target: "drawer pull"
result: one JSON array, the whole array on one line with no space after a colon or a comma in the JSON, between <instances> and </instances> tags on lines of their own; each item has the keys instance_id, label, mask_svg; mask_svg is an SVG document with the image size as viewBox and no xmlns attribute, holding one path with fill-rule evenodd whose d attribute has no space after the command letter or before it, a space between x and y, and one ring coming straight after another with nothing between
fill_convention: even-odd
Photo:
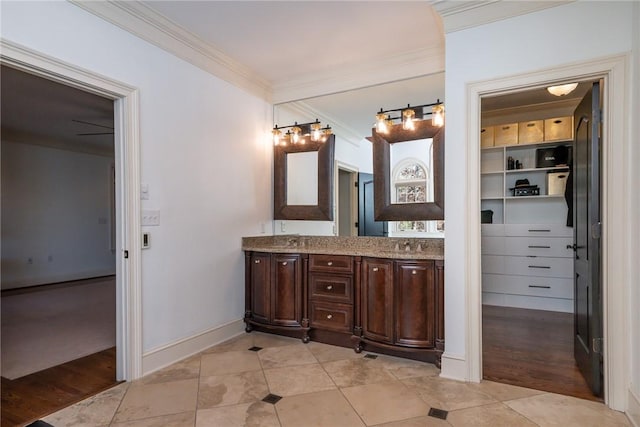
<instances>
[{"instance_id":1,"label":"drawer pull","mask_svg":"<svg viewBox=\"0 0 640 427\"><path fill-rule=\"evenodd\" d=\"M552 230L548 229L530 229L527 231L532 232L549 232Z\"/></svg>"},{"instance_id":2,"label":"drawer pull","mask_svg":"<svg viewBox=\"0 0 640 427\"><path fill-rule=\"evenodd\" d=\"M412 270L412 273L410 274L415 275L417 274L417 271L416 270Z\"/></svg>"},{"instance_id":3,"label":"drawer pull","mask_svg":"<svg viewBox=\"0 0 640 427\"><path fill-rule=\"evenodd\" d=\"M503 125L502 130L506 130L510 129L510 126L504 126Z\"/></svg>"},{"instance_id":4,"label":"drawer pull","mask_svg":"<svg viewBox=\"0 0 640 427\"><path fill-rule=\"evenodd\" d=\"M552 267L548 266L544 266L532 265L527 266L530 268L546 269L550 269Z\"/></svg>"},{"instance_id":5,"label":"drawer pull","mask_svg":"<svg viewBox=\"0 0 640 427\"><path fill-rule=\"evenodd\" d=\"M288 264L285 260L283 263L282 261L282 265L285 266Z\"/></svg>"},{"instance_id":6,"label":"drawer pull","mask_svg":"<svg viewBox=\"0 0 640 427\"><path fill-rule=\"evenodd\" d=\"M333 286L331 285L327 285L326 288L328 290L332 290L333 288Z\"/></svg>"},{"instance_id":7,"label":"drawer pull","mask_svg":"<svg viewBox=\"0 0 640 427\"><path fill-rule=\"evenodd\" d=\"M332 314L329 314L325 317L330 320L330 318L331 320L333 316L332 315Z\"/></svg>"},{"instance_id":8,"label":"drawer pull","mask_svg":"<svg viewBox=\"0 0 640 427\"><path fill-rule=\"evenodd\" d=\"M254 261L255 264L260 264L261 262L261 260L257 259L255 260Z\"/></svg>"},{"instance_id":9,"label":"drawer pull","mask_svg":"<svg viewBox=\"0 0 640 427\"><path fill-rule=\"evenodd\" d=\"M332 266L334 264L332 263L334 262L331 261L327 262L328 267L329 266Z\"/></svg>"},{"instance_id":10,"label":"drawer pull","mask_svg":"<svg viewBox=\"0 0 640 427\"><path fill-rule=\"evenodd\" d=\"M535 123L529 123L528 122L527 127L534 127L535 125Z\"/></svg>"},{"instance_id":11,"label":"drawer pull","mask_svg":"<svg viewBox=\"0 0 640 427\"><path fill-rule=\"evenodd\" d=\"M549 289L551 288L551 286L545 285L529 285L530 288L534 288Z\"/></svg>"},{"instance_id":12,"label":"drawer pull","mask_svg":"<svg viewBox=\"0 0 640 427\"><path fill-rule=\"evenodd\" d=\"M375 272L376 272L380 269L378 267L374 267L373 270Z\"/></svg>"},{"instance_id":13,"label":"drawer pull","mask_svg":"<svg viewBox=\"0 0 640 427\"><path fill-rule=\"evenodd\" d=\"M528 248L543 249L548 249L552 248L550 246L540 245L529 245Z\"/></svg>"}]
</instances>

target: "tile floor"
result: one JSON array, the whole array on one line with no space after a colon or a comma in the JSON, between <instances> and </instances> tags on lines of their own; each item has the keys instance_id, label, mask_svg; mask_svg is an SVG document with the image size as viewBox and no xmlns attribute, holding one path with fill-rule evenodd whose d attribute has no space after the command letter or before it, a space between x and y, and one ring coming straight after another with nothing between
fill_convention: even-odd
<instances>
[{"instance_id":1,"label":"tile floor","mask_svg":"<svg viewBox=\"0 0 640 427\"><path fill-rule=\"evenodd\" d=\"M57 427L104 426L223 427L244 426L268 427L353 426L423 427L456 426L630 426L625 415L608 409L600 403L490 382L468 384L439 378L439 369L430 364L381 355L374 359L365 358L352 350L313 342L305 345L300 340L255 332L235 338L132 383L125 383L46 417L45 421ZM445 421L428 415L431 408L449 411ZM271 393L282 397L275 403L267 403L261 400ZM257 351L250 351L251 347L262 347Z\"/></svg>"}]
</instances>

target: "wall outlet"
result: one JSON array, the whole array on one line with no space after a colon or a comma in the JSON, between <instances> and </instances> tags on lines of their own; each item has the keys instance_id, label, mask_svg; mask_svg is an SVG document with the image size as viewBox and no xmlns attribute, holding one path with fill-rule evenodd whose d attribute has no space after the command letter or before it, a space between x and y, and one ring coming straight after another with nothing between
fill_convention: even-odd
<instances>
[{"instance_id":1,"label":"wall outlet","mask_svg":"<svg viewBox=\"0 0 640 427\"><path fill-rule=\"evenodd\" d=\"M160 226L160 210L142 210L141 226Z\"/></svg>"}]
</instances>

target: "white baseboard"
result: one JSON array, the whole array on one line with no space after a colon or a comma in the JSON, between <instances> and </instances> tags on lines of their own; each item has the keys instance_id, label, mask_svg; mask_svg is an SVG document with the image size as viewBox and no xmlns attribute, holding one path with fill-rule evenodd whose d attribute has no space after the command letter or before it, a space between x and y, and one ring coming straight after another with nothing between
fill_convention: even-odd
<instances>
[{"instance_id":1,"label":"white baseboard","mask_svg":"<svg viewBox=\"0 0 640 427\"><path fill-rule=\"evenodd\" d=\"M461 381L467 381L467 364L465 359L463 356L448 354L446 352L442 354L441 367L441 372L440 377L450 379Z\"/></svg>"},{"instance_id":2,"label":"white baseboard","mask_svg":"<svg viewBox=\"0 0 640 427\"><path fill-rule=\"evenodd\" d=\"M628 391L628 402L627 407L626 414L631 423L635 427L640 427L640 397L634 393L630 388Z\"/></svg>"},{"instance_id":3,"label":"white baseboard","mask_svg":"<svg viewBox=\"0 0 640 427\"><path fill-rule=\"evenodd\" d=\"M143 354L142 361L142 376L147 375L153 372L206 349L236 336L244 332L244 323L242 319L239 319L203 332L188 338L183 339L159 348L154 349Z\"/></svg>"}]
</instances>

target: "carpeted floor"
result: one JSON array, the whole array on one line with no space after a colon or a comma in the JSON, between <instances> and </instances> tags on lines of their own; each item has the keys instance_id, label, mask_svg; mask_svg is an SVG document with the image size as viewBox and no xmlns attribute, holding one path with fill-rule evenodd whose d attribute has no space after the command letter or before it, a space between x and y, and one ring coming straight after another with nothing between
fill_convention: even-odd
<instances>
[{"instance_id":1,"label":"carpeted floor","mask_svg":"<svg viewBox=\"0 0 640 427\"><path fill-rule=\"evenodd\" d=\"M13 379L76 359L115 346L115 277L73 282L63 285L43 286L23 292L3 294L1 300L1 337L2 377Z\"/></svg>"}]
</instances>

